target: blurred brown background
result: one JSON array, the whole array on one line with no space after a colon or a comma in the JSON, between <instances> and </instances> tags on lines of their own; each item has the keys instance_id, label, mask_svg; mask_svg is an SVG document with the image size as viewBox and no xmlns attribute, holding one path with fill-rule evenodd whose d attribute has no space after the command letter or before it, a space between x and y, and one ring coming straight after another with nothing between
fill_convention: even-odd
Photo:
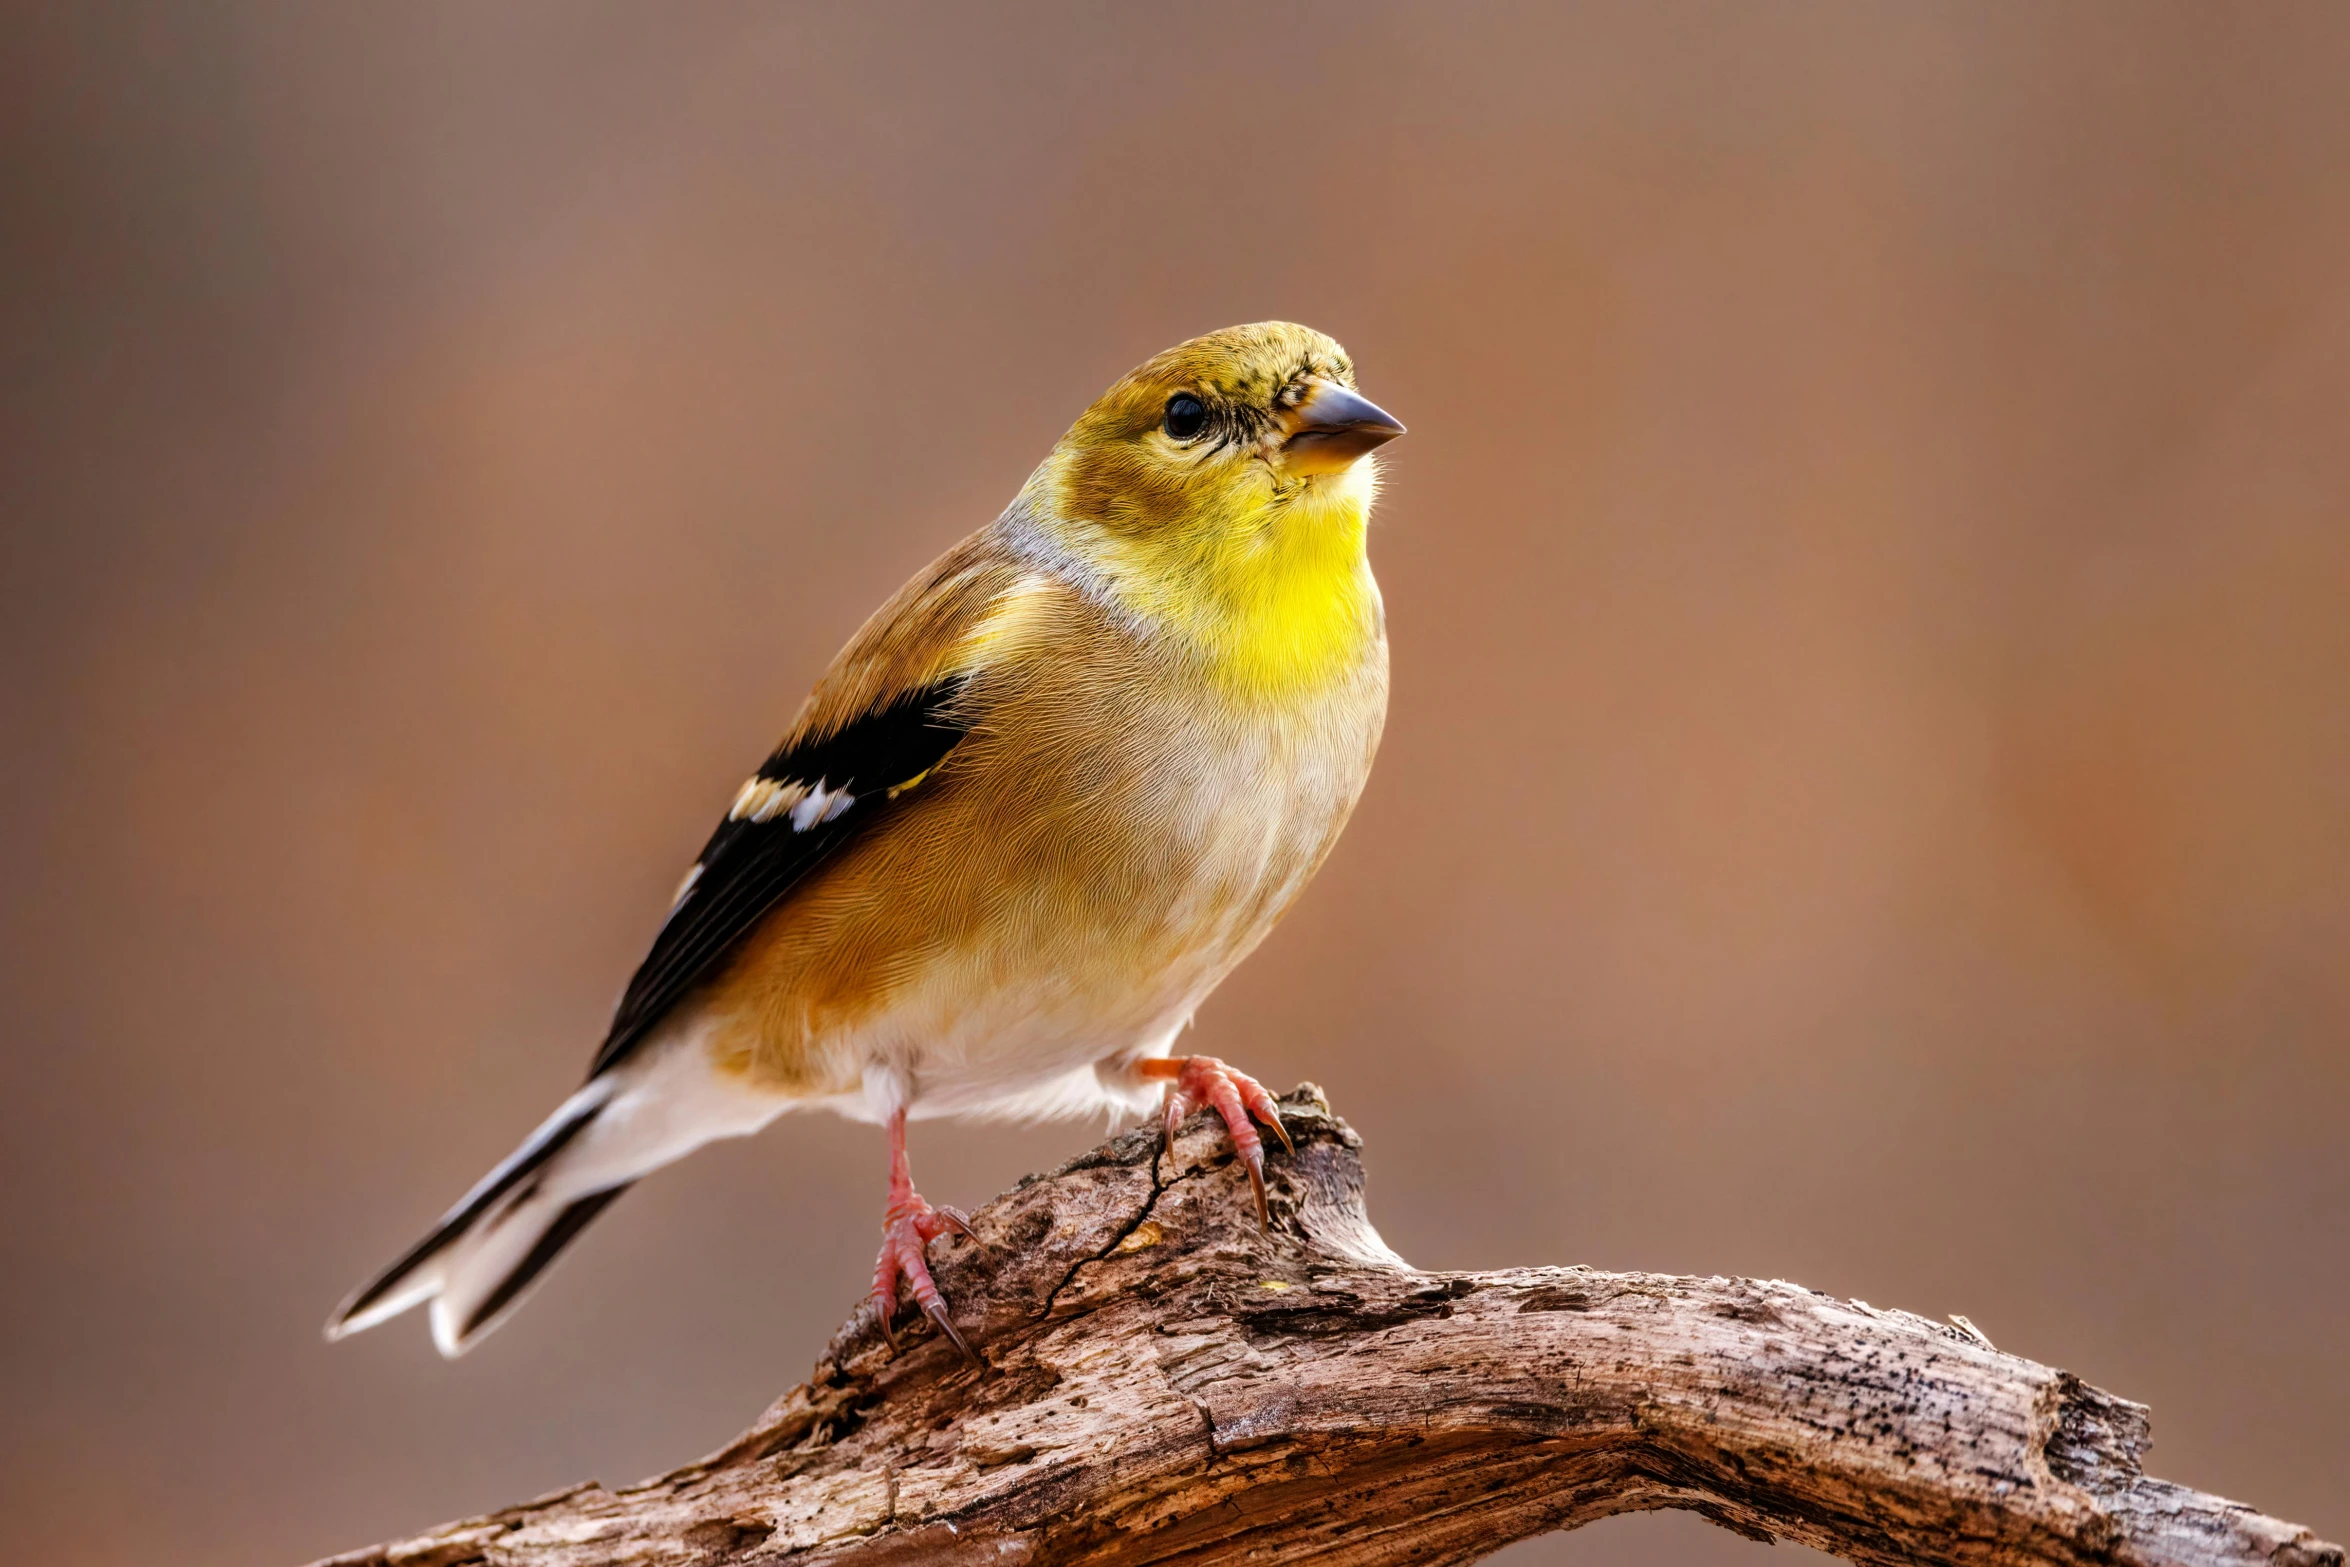
<instances>
[{"instance_id":1,"label":"blurred brown background","mask_svg":"<svg viewBox=\"0 0 2350 1567\"><path fill-rule=\"evenodd\" d=\"M2153 1403L2159 1471L2350 1537L2350 1150L2350 8L2131 4L2097 6L1077 7L305 7L55 7L5 23L0 852L7 1136L0 1140L0 1556L17 1563L287 1563L597 1475L619 1483L713 1448L805 1370L869 1269L884 1169L874 1132L812 1117L701 1155L620 1204L512 1326L451 1367L411 1319L329 1350L318 1324L572 1087L681 867L830 652L903 576L995 510L1093 393L1142 356L1204 328L1280 314L1333 331L1414 433L1394 450L1373 545L1395 637L1395 702L1382 763L1344 847L1295 918L1202 1015L1200 1041L1281 1085L1313 1077L1370 1138L1374 1211L1401 1252L1428 1267L1557 1262L1774 1276L1981 1325L2001 1344ZM1071 1127L918 1129L925 1190L971 1203L1095 1137ZM1522 1547L1513 1561L1760 1560L1729 1535L1645 1519Z\"/></svg>"}]
</instances>

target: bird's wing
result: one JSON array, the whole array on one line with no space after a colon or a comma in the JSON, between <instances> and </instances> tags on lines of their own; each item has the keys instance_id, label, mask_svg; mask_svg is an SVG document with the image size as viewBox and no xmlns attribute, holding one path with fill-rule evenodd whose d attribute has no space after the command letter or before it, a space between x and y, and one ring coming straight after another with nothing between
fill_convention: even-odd
<instances>
[{"instance_id":1,"label":"bird's wing","mask_svg":"<svg viewBox=\"0 0 2350 1567\"><path fill-rule=\"evenodd\" d=\"M992 652L1000 652L1004 630L1030 580L988 551L983 533L951 552L885 604L837 657L778 748L743 785L679 890L671 911L624 993L589 1074L591 1079L614 1067L831 853L891 815L901 797L947 760L971 728L969 689Z\"/></svg>"}]
</instances>

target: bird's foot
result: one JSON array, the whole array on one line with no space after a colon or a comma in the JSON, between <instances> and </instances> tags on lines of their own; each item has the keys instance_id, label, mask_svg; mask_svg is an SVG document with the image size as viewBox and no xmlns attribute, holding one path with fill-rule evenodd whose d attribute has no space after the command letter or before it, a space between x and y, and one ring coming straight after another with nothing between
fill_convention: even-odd
<instances>
[{"instance_id":1,"label":"bird's foot","mask_svg":"<svg viewBox=\"0 0 2350 1567\"><path fill-rule=\"evenodd\" d=\"M1265 1122L1292 1155L1296 1151L1283 1123L1274 1097L1256 1080L1212 1056L1193 1056L1177 1058L1155 1058L1138 1063L1136 1070L1143 1077L1168 1081L1164 1104L1164 1130L1170 1148L1178 1125L1195 1109L1212 1106L1224 1122L1252 1186L1260 1228L1269 1229L1269 1212L1264 1174L1265 1150L1251 1117Z\"/></svg>"},{"instance_id":2,"label":"bird's foot","mask_svg":"<svg viewBox=\"0 0 2350 1567\"><path fill-rule=\"evenodd\" d=\"M892 1203L885 1216L882 1246L877 1258L870 1298L884 1335L894 1351L898 1346L893 1326L901 1279L920 1309L975 1366L979 1359L951 1321L945 1300L935 1285L926 1263L926 1244L951 1230L977 1242L966 1214L952 1207L935 1207L918 1195L910 1192Z\"/></svg>"}]
</instances>

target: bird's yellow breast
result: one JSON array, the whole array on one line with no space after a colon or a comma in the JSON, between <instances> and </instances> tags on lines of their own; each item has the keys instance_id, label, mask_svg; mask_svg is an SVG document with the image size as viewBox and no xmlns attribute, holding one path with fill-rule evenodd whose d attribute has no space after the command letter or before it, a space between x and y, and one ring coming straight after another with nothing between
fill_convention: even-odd
<instances>
[{"instance_id":1,"label":"bird's yellow breast","mask_svg":"<svg viewBox=\"0 0 2350 1567\"><path fill-rule=\"evenodd\" d=\"M1078 547L1116 604L1141 621L1175 635L1196 651L1206 672L1228 691L1261 700L1309 695L1359 667L1383 636L1383 609L1364 549L1367 518L1377 485L1375 466L1366 460L1343 474L1301 483L1277 499L1250 486L1214 498L1180 525L1090 533Z\"/></svg>"}]
</instances>

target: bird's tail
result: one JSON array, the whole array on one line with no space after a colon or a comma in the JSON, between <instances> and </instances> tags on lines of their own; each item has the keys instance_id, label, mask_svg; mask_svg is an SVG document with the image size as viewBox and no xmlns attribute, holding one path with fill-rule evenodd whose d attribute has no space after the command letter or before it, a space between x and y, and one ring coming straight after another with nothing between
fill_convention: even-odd
<instances>
[{"instance_id":1,"label":"bird's tail","mask_svg":"<svg viewBox=\"0 0 2350 1567\"><path fill-rule=\"evenodd\" d=\"M367 1329L428 1301L433 1338L442 1355L453 1359L505 1319L573 1239L639 1177L710 1140L756 1131L783 1103L719 1080L700 1052L680 1043L590 1080L463 1198L426 1237L345 1301L326 1325L329 1340Z\"/></svg>"}]
</instances>

